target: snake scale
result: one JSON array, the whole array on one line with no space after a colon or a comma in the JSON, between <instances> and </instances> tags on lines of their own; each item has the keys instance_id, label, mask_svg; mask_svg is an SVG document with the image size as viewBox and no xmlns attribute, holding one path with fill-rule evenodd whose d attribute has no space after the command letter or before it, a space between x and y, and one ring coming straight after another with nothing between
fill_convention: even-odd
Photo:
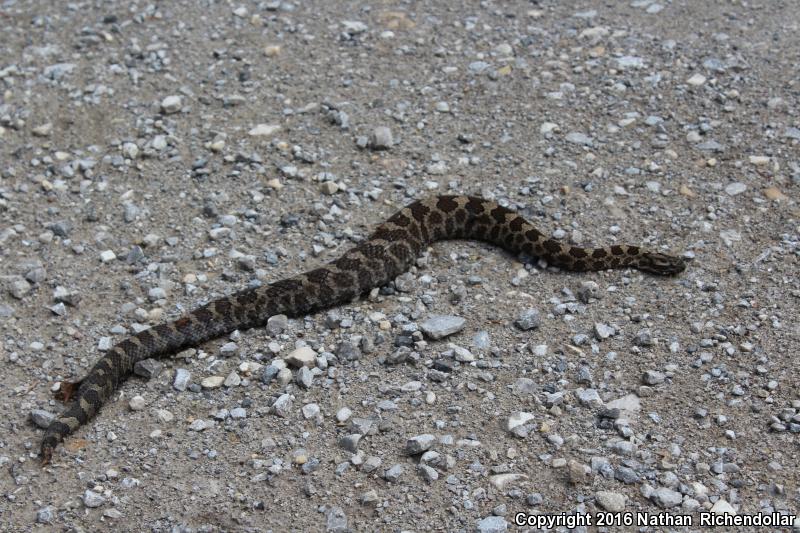
<instances>
[{"instance_id":1,"label":"snake scale","mask_svg":"<svg viewBox=\"0 0 800 533\"><path fill-rule=\"evenodd\" d=\"M81 381L61 383L59 396L68 406L48 427L42 441L40 452L43 464L50 462L54 449L64 438L93 417L121 383L131 374L135 363L143 359L167 355L238 329L247 329L265 324L269 317L280 314L294 317L347 302L373 288L384 285L409 268L423 249L435 241L451 239L469 239L489 242L515 254L521 253L546 260L548 264L570 271L591 271L627 267L658 275L669 275L681 272L686 267L683 259L626 245L616 245L591 249L567 245L548 238L515 211L478 197L442 195L416 201L403 208L377 227L371 236L325 266L271 284L244 290L208 303L175 320L137 333L122 340L105 353Z\"/></svg>"}]
</instances>

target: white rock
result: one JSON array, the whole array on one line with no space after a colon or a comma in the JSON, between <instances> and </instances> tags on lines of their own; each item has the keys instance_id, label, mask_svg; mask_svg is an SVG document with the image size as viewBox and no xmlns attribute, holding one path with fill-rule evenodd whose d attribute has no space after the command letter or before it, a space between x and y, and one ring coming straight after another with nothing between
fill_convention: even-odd
<instances>
[{"instance_id":1,"label":"white rock","mask_svg":"<svg viewBox=\"0 0 800 533\"><path fill-rule=\"evenodd\" d=\"M492 485L499 490L502 490L510 484L519 480L527 479L529 476L522 474L504 473L506 474L499 474L490 476L489 480Z\"/></svg>"},{"instance_id":2,"label":"white rock","mask_svg":"<svg viewBox=\"0 0 800 533\"><path fill-rule=\"evenodd\" d=\"M132 397L129 402L129 406L132 411L142 411L145 407L145 399L141 395L137 395Z\"/></svg>"},{"instance_id":3,"label":"white rock","mask_svg":"<svg viewBox=\"0 0 800 533\"><path fill-rule=\"evenodd\" d=\"M102 252L101 251L100 258L103 263L108 263L116 259L116 256L113 251L109 250L106 250Z\"/></svg>"},{"instance_id":4,"label":"white rock","mask_svg":"<svg viewBox=\"0 0 800 533\"><path fill-rule=\"evenodd\" d=\"M620 512L624 511L627 499L625 495L618 493L607 491L599 491L595 493L595 497L597 504L606 510L612 512Z\"/></svg>"},{"instance_id":5,"label":"white rock","mask_svg":"<svg viewBox=\"0 0 800 533\"><path fill-rule=\"evenodd\" d=\"M168 114L172 114L177 112L181 110L182 104L182 97L178 95L171 95L164 98L161 103L161 108L163 113Z\"/></svg>"},{"instance_id":6,"label":"white rock","mask_svg":"<svg viewBox=\"0 0 800 533\"><path fill-rule=\"evenodd\" d=\"M688 85L697 86L703 85L706 81L706 77L701 74L697 73L693 75L687 80Z\"/></svg>"},{"instance_id":7,"label":"white rock","mask_svg":"<svg viewBox=\"0 0 800 533\"><path fill-rule=\"evenodd\" d=\"M302 346L289 353L285 360L288 365L295 367L305 366L311 368L315 366L317 354L314 350L307 346Z\"/></svg>"},{"instance_id":8,"label":"white rock","mask_svg":"<svg viewBox=\"0 0 800 533\"><path fill-rule=\"evenodd\" d=\"M737 513L736 509L728 502L724 499L720 498L711 508L711 512L718 514L727 514L736 515Z\"/></svg>"},{"instance_id":9,"label":"white rock","mask_svg":"<svg viewBox=\"0 0 800 533\"><path fill-rule=\"evenodd\" d=\"M224 383L225 379L223 376L210 376L205 378L201 382L201 386L205 389L212 389L220 387Z\"/></svg>"},{"instance_id":10,"label":"white rock","mask_svg":"<svg viewBox=\"0 0 800 533\"><path fill-rule=\"evenodd\" d=\"M280 125L259 124L252 129L247 133L251 136L257 137L270 136L276 133L281 129Z\"/></svg>"}]
</instances>

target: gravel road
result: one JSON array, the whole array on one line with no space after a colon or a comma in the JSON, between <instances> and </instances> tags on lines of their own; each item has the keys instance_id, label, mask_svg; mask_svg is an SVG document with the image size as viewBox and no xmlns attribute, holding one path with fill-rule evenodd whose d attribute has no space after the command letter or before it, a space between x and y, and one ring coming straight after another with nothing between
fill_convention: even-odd
<instances>
[{"instance_id":1,"label":"gravel road","mask_svg":"<svg viewBox=\"0 0 800 533\"><path fill-rule=\"evenodd\" d=\"M0 530L5 531L255 532L260 531L526 531L514 522L525 515L644 516L690 515L695 522L672 531L702 531L698 517L800 515L800 267L800 77L800 4L792 0L475 1L327 2L274 1L66 2L7 0L0 3L0 359ZM399 207L427 194L478 194L518 210L551 236L576 245L636 244L692 259L683 275L664 279L629 270L571 274L471 241L432 245L409 273L353 303L303 318L274 317L266 327L238 332L160 361L145 361L94 419L58 448L52 464L42 469L36 456L43 429L62 406L51 394L62 380L79 378L114 342L229 292L283 278L334 259ZM800 531L800 518L791 526L727 528L736 531ZM600 531L670 529L653 523L640 528L608 527Z\"/></svg>"}]
</instances>

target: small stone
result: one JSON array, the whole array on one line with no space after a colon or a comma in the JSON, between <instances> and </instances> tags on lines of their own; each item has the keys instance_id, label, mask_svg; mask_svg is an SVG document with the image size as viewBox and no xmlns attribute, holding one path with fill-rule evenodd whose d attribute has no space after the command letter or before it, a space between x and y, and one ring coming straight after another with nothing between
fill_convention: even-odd
<instances>
[{"instance_id":1,"label":"small stone","mask_svg":"<svg viewBox=\"0 0 800 533\"><path fill-rule=\"evenodd\" d=\"M326 518L326 532L335 533L345 533L349 531L348 524L348 519L346 514L342 508L337 506L333 506L328 508L325 514Z\"/></svg>"},{"instance_id":2,"label":"small stone","mask_svg":"<svg viewBox=\"0 0 800 533\"><path fill-rule=\"evenodd\" d=\"M697 73L696 73L686 80L689 85L696 86L698 86L703 85L706 81L706 77L701 74Z\"/></svg>"},{"instance_id":3,"label":"small stone","mask_svg":"<svg viewBox=\"0 0 800 533\"><path fill-rule=\"evenodd\" d=\"M339 438L339 444L343 449L352 453L356 453L358 450L358 444L362 437L362 435L357 433L345 435Z\"/></svg>"},{"instance_id":4,"label":"small stone","mask_svg":"<svg viewBox=\"0 0 800 533\"><path fill-rule=\"evenodd\" d=\"M201 432L214 426L213 420L195 419L189 426L189 430L199 432Z\"/></svg>"},{"instance_id":5,"label":"small stone","mask_svg":"<svg viewBox=\"0 0 800 533\"><path fill-rule=\"evenodd\" d=\"M100 253L100 260L104 263L108 263L116 259L116 256L113 251L109 250L106 250Z\"/></svg>"},{"instance_id":6,"label":"small stone","mask_svg":"<svg viewBox=\"0 0 800 533\"><path fill-rule=\"evenodd\" d=\"M465 318L451 315L438 315L431 317L423 322L420 327L425 335L432 339L437 340L453 334L463 329L466 322Z\"/></svg>"},{"instance_id":7,"label":"small stone","mask_svg":"<svg viewBox=\"0 0 800 533\"><path fill-rule=\"evenodd\" d=\"M87 489L84 493L83 498L83 502L86 507L91 508L95 508L99 507L104 504L106 500L102 495L95 492Z\"/></svg>"},{"instance_id":8,"label":"small stone","mask_svg":"<svg viewBox=\"0 0 800 533\"><path fill-rule=\"evenodd\" d=\"M682 494L666 487L660 487L657 489L653 490L649 497L655 504L664 509L673 507L679 505L683 499Z\"/></svg>"},{"instance_id":9,"label":"small stone","mask_svg":"<svg viewBox=\"0 0 800 533\"><path fill-rule=\"evenodd\" d=\"M241 383L241 378L236 371L232 371L227 376L224 381L224 386L230 388L239 386Z\"/></svg>"},{"instance_id":10,"label":"small stone","mask_svg":"<svg viewBox=\"0 0 800 533\"><path fill-rule=\"evenodd\" d=\"M38 427L43 429L47 429L51 423L55 418L54 414L48 411L39 409L35 409L30 412L30 417L34 424Z\"/></svg>"},{"instance_id":11,"label":"small stone","mask_svg":"<svg viewBox=\"0 0 800 533\"><path fill-rule=\"evenodd\" d=\"M411 438L406 441L405 448L405 453L409 455L417 455L429 450L436 440L435 436L431 434L423 434Z\"/></svg>"},{"instance_id":12,"label":"small stone","mask_svg":"<svg viewBox=\"0 0 800 533\"><path fill-rule=\"evenodd\" d=\"M749 156L749 162L755 166L766 166L770 161L770 157L766 156Z\"/></svg>"},{"instance_id":13,"label":"small stone","mask_svg":"<svg viewBox=\"0 0 800 533\"><path fill-rule=\"evenodd\" d=\"M337 422L341 424L349 420L352 415L352 410L347 407L342 407L337 411L336 415Z\"/></svg>"},{"instance_id":14,"label":"small stone","mask_svg":"<svg viewBox=\"0 0 800 533\"><path fill-rule=\"evenodd\" d=\"M656 385L662 383L666 380L666 376L664 373L652 370L647 370L643 375L642 379L645 384L650 385Z\"/></svg>"},{"instance_id":15,"label":"small stone","mask_svg":"<svg viewBox=\"0 0 800 533\"><path fill-rule=\"evenodd\" d=\"M176 113L181 110L182 104L182 97L179 95L169 95L162 100L161 105L161 109L162 113L167 114L172 114Z\"/></svg>"},{"instance_id":16,"label":"small stone","mask_svg":"<svg viewBox=\"0 0 800 533\"><path fill-rule=\"evenodd\" d=\"M627 499L625 495L619 493L607 491L599 491L595 493L596 503L601 507L609 512L620 513L624 511Z\"/></svg>"},{"instance_id":17,"label":"small stone","mask_svg":"<svg viewBox=\"0 0 800 533\"><path fill-rule=\"evenodd\" d=\"M23 278L19 277L15 277L11 282L9 286L9 293L15 298L20 300L30 293L32 286L28 281Z\"/></svg>"},{"instance_id":18,"label":"small stone","mask_svg":"<svg viewBox=\"0 0 800 533\"><path fill-rule=\"evenodd\" d=\"M425 464L420 464L416 467L424 479L428 482L432 482L437 480L439 476L438 472L433 468Z\"/></svg>"},{"instance_id":19,"label":"small stone","mask_svg":"<svg viewBox=\"0 0 800 533\"><path fill-rule=\"evenodd\" d=\"M646 328L638 331L634 339L634 343L638 346L646 347L653 346L654 342L651 331Z\"/></svg>"},{"instance_id":20,"label":"small stone","mask_svg":"<svg viewBox=\"0 0 800 533\"><path fill-rule=\"evenodd\" d=\"M52 123L49 122L35 127L31 130L34 136L43 137L47 137L51 135L53 127Z\"/></svg>"},{"instance_id":21,"label":"small stone","mask_svg":"<svg viewBox=\"0 0 800 533\"><path fill-rule=\"evenodd\" d=\"M248 135L255 137L264 137L273 135L280 130L282 126L278 125L258 124L250 130L249 129Z\"/></svg>"},{"instance_id":22,"label":"small stone","mask_svg":"<svg viewBox=\"0 0 800 533\"><path fill-rule=\"evenodd\" d=\"M577 393L578 398L581 404L591 406L599 406L603 404L602 400L597 390L589 388L591 389L579 389Z\"/></svg>"},{"instance_id":23,"label":"small stone","mask_svg":"<svg viewBox=\"0 0 800 533\"><path fill-rule=\"evenodd\" d=\"M307 346L302 346L289 353L285 360L286 364L297 368L303 366L310 368L313 368L316 364L316 360L317 354L314 350Z\"/></svg>"},{"instance_id":24,"label":"small stone","mask_svg":"<svg viewBox=\"0 0 800 533\"><path fill-rule=\"evenodd\" d=\"M269 335L273 336L278 335L282 333L287 329L288 325L288 316L281 314L269 317L266 328Z\"/></svg>"},{"instance_id":25,"label":"small stone","mask_svg":"<svg viewBox=\"0 0 800 533\"><path fill-rule=\"evenodd\" d=\"M310 369L305 366L300 367L295 376L295 380L298 384L307 389L313 385L313 380L314 376Z\"/></svg>"},{"instance_id":26,"label":"small stone","mask_svg":"<svg viewBox=\"0 0 800 533\"><path fill-rule=\"evenodd\" d=\"M132 142L127 142L122 144L122 152L124 156L130 159L136 159L140 152L138 145Z\"/></svg>"},{"instance_id":27,"label":"small stone","mask_svg":"<svg viewBox=\"0 0 800 533\"><path fill-rule=\"evenodd\" d=\"M225 378L222 376L210 376L205 378L201 382L201 386L205 389L212 389L219 388L224 382Z\"/></svg>"},{"instance_id":28,"label":"small stone","mask_svg":"<svg viewBox=\"0 0 800 533\"><path fill-rule=\"evenodd\" d=\"M763 193L767 199L774 201L782 201L787 199L786 195L781 192L778 188L774 187L770 187L763 190Z\"/></svg>"},{"instance_id":29,"label":"small stone","mask_svg":"<svg viewBox=\"0 0 800 533\"><path fill-rule=\"evenodd\" d=\"M151 358L137 361L134 365L134 373L139 376L148 379L150 379L160 374L160 373L163 368L163 364L158 360Z\"/></svg>"},{"instance_id":30,"label":"small stone","mask_svg":"<svg viewBox=\"0 0 800 533\"><path fill-rule=\"evenodd\" d=\"M237 407L230 410L230 417L233 419L242 419L246 418L247 414L247 412L245 408L241 407Z\"/></svg>"},{"instance_id":31,"label":"small stone","mask_svg":"<svg viewBox=\"0 0 800 533\"><path fill-rule=\"evenodd\" d=\"M385 126L379 126L374 129L370 137L370 141L369 142L371 147L376 150L385 150L390 148L393 144L393 138L391 130Z\"/></svg>"},{"instance_id":32,"label":"small stone","mask_svg":"<svg viewBox=\"0 0 800 533\"><path fill-rule=\"evenodd\" d=\"M55 518L55 510L52 506L47 506L37 510L36 518L36 522L42 524L52 523Z\"/></svg>"},{"instance_id":33,"label":"small stone","mask_svg":"<svg viewBox=\"0 0 800 533\"><path fill-rule=\"evenodd\" d=\"M319 416L321 411L319 405L315 403L309 403L302 407L301 411L305 419L310 420L308 419L313 419Z\"/></svg>"},{"instance_id":34,"label":"small stone","mask_svg":"<svg viewBox=\"0 0 800 533\"><path fill-rule=\"evenodd\" d=\"M501 533L508 530L508 522L501 516L489 516L477 522L475 529L476 533Z\"/></svg>"},{"instance_id":35,"label":"small stone","mask_svg":"<svg viewBox=\"0 0 800 533\"><path fill-rule=\"evenodd\" d=\"M613 336L616 332L614 328L606 324L600 323L595 323L594 328L595 337L599 340L603 340Z\"/></svg>"},{"instance_id":36,"label":"small stone","mask_svg":"<svg viewBox=\"0 0 800 533\"><path fill-rule=\"evenodd\" d=\"M602 295L599 285L593 281L583 281L581 285L577 292L578 299L584 303L589 303L593 299L600 299Z\"/></svg>"},{"instance_id":37,"label":"small stone","mask_svg":"<svg viewBox=\"0 0 800 533\"><path fill-rule=\"evenodd\" d=\"M148 300L152 303L166 298L166 291L161 287L153 287L148 290Z\"/></svg>"},{"instance_id":38,"label":"small stone","mask_svg":"<svg viewBox=\"0 0 800 533\"><path fill-rule=\"evenodd\" d=\"M518 411L511 413L506 421L505 430L519 437L524 438L528 436L532 427L531 421L535 419L535 415L529 412Z\"/></svg>"},{"instance_id":39,"label":"small stone","mask_svg":"<svg viewBox=\"0 0 800 533\"><path fill-rule=\"evenodd\" d=\"M282 394L273 404L270 408L270 412L284 418L290 415L292 404L292 399L290 394Z\"/></svg>"},{"instance_id":40,"label":"small stone","mask_svg":"<svg viewBox=\"0 0 800 533\"><path fill-rule=\"evenodd\" d=\"M727 514L736 515L737 513L736 509L728 502L724 499L720 498L721 499L717 500L711 508L711 512L717 514Z\"/></svg>"},{"instance_id":41,"label":"small stone","mask_svg":"<svg viewBox=\"0 0 800 533\"><path fill-rule=\"evenodd\" d=\"M746 184L739 182L735 182L725 186L725 190L728 195L733 196L746 192L747 188Z\"/></svg>"},{"instance_id":42,"label":"small stone","mask_svg":"<svg viewBox=\"0 0 800 533\"><path fill-rule=\"evenodd\" d=\"M530 308L522 311L514 322L515 326L524 331L534 329L539 327L541 323L540 313L539 313L538 309Z\"/></svg>"},{"instance_id":43,"label":"small stone","mask_svg":"<svg viewBox=\"0 0 800 533\"><path fill-rule=\"evenodd\" d=\"M528 476L523 474L508 473L499 474L490 476L489 479L490 484L499 490L503 490L509 485L517 481L521 480L528 479Z\"/></svg>"},{"instance_id":44,"label":"small stone","mask_svg":"<svg viewBox=\"0 0 800 533\"><path fill-rule=\"evenodd\" d=\"M145 400L142 396L136 395L130 399L129 404L129 408L133 411L140 411L144 409L146 405Z\"/></svg>"},{"instance_id":45,"label":"small stone","mask_svg":"<svg viewBox=\"0 0 800 533\"><path fill-rule=\"evenodd\" d=\"M176 369L175 377L173 383L173 388L179 391L184 391L187 389L191 375L189 371L182 368Z\"/></svg>"},{"instance_id":46,"label":"small stone","mask_svg":"<svg viewBox=\"0 0 800 533\"><path fill-rule=\"evenodd\" d=\"M586 146L592 147L593 143L592 138L584 134L577 132L570 132L565 136L566 141L574 144Z\"/></svg>"},{"instance_id":47,"label":"small stone","mask_svg":"<svg viewBox=\"0 0 800 533\"><path fill-rule=\"evenodd\" d=\"M393 482L397 482L404 472L404 467L400 464L396 464L388 469L384 472L383 477L386 481Z\"/></svg>"},{"instance_id":48,"label":"small stone","mask_svg":"<svg viewBox=\"0 0 800 533\"><path fill-rule=\"evenodd\" d=\"M631 56L623 56L616 59L617 63L620 68L625 69L627 68L640 69L644 67L644 61L641 57Z\"/></svg>"}]
</instances>

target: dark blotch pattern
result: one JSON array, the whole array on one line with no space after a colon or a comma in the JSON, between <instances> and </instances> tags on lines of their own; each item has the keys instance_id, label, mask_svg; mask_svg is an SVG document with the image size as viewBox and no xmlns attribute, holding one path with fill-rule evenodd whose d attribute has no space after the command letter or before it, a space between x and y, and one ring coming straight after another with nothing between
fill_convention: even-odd
<instances>
[{"instance_id":1,"label":"dark blotch pattern","mask_svg":"<svg viewBox=\"0 0 800 533\"><path fill-rule=\"evenodd\" d=\"M242 291L209 303L172 322L163 324L122 340L104 355L80 382L61 384L67 408L49 425L41 444L41 455L44 463L49 462L55 448L64 438L90 419L112 395L116 387L130 375L136 362L146 358L167 356L183 348L196 345L234 330L262 325L273 315L299 316L346 302L358 295L385 284L410 267L420 252L433 241L460 238L488 241L511 252L536 256L564 270L592 271L618 267L631 267L659 275L677 274L686 267L682 259L623 245L591 249L575 247L547 238L527 221L510 209L477 197L442 195L414 202L379 225L369 238L326 266L263 286Z\"/></svg>"}]
</instances>

